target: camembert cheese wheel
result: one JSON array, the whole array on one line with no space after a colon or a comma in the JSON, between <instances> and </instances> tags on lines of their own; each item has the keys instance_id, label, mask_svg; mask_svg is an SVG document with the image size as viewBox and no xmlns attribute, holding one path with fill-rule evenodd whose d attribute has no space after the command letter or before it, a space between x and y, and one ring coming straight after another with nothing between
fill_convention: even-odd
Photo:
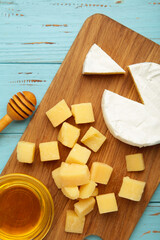
<instances>
[{"instance_id":1,"label":"camembert cheese wheel","mask_svg":"<svg viewBox=\"0 0 160 240\"><path fill-rule=\"evenodd\" d=\"M139 103L119 95L108 90L105 90L102 97L102 110L104 119L107 126L113 136L125 143L135 146L141 147L154 145L160 143L160 65L155 63L145 62L147 63L142 63L136 64L129 66L129 69L133 78L139 93L142 99L143 103Z\"/></svg>"}]
</instances>

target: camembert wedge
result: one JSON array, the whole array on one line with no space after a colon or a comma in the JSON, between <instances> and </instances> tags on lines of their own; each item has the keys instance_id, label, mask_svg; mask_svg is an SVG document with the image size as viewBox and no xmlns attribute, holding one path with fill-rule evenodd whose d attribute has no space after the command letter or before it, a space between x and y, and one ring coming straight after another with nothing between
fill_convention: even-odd
<instances>
[{"instance_id":1,"label":"camembert wedge","mask_svg":"<svg viewBox=\"0 0 160 240\"><path fill-rule=\"evenodd\" d=\"M151 62L146 62L142 63L135 64L128 66L128 67L131 74L140 96L143 103L149 107L155 109L153 110L157 110L160 115L160 64L155 63Z\"/></svg>"},{"instance_id":2,"label":"camembert wedge","mask_svg":"<svg viewBox=\"0 0 160 240\"><path fill-rule=\"evenodd\" d=\"M113 59L96 44L93 44L87 54L84 62L83 67L82 73L85 74L124 74L125 72Z\"/></svg>"}]
</instances>

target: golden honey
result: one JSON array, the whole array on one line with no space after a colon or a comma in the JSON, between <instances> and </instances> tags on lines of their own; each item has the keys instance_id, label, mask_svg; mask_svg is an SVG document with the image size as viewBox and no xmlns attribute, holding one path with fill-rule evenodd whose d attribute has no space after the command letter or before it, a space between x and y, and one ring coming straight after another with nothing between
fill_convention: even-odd
<instances>
[{"instance_id":1,"label":"golden honey","mask_svg":"<svg viewBox=\"0 0 160 240\"><path fill-rule=\"evenodd\" d=\"M41 182L34 178L27 175L21 174L9 174L0 178L0 239L8 240L12 239L17 240L26 240L35 239L39 240L43 239L49 230L51 226L53 220L54 210L52 198L49 192L45 186Z\"/></svg>"},{"instance_id":2,"label":"golden honey","mask_svg":"<svg viewBox=\"0 0 160 240\"><path fill-rule=\"evenodd\" d=\"M41 213L41 208L40 203L38 198L33 192L28 189L21 186L11 186L13 187L9 187L3 191L0 195L0 222L1 230L10 234L23 234L29 231L36 226L40 217Z\"/></svg>"}]
</instances>

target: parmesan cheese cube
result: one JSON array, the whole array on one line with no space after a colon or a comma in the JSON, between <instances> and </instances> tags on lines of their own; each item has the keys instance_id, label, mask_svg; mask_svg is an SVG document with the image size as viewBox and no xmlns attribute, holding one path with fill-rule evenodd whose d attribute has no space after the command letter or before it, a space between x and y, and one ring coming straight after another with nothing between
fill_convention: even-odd
<instances>
[{"instance_id":1,"label":"parmesan cheese cube","mask_svg":"<svg viewBox=\"0 0 160 240\"><path fill-rule=\"evenodd\" d=\"M88 214L93 210L95 205L95 201L94 197L91 197L87 199L82 199L78 201L78 202L74 204L74 210L78 216L84 216Z\"/></svg>"},{"instance_id":2,"label":"parmesan cheese cube","mask_svg":"<svg viewBox=\"0 0 160 240\"><path fill-rule=\"evenodd\" d=\"M40 157L42 162L47 161L56 160L60 159L59 151L58 146L58 142L56 141L53 141L51 142L40 143L39 145L40 153Z\"/></svg>"},{"instance_id":3,"label":"parmesan cheese cube","mask_svg":"<svg viewBox=\"0 0 160 240\"><path fill-rule=\"evenodd\" d=\"M139 153L135 154L133 154L125 156L126 159L127 171L143 171L145 168L143 157L143 154Z\"/></svg>"},{"instance_id":4,"label":"parmesan cheese cube","mask_svg":"<svg viewBox=\"0 0 160 240\"><path fill-rule=\"evenodd\" d=\"M91 174L91 180L92 180L97 183L103 184L107 184L111 176L113 169L112 167L107 164L100 162L93 162L91 168L90 172Z\"/></svg>"},{"instance_id":5,"label":"parmesan cheese cube","mask_svg":"<svg viewBox=\"0 0 160 240\"><path fill-rule=\"evenodd\" d=\"M79 190L77 186L75 187L64 187L61 189L63 194L70 199L74 200L78 198L79 198Z\"/></svg>"},{"instance_id":6,"label":"parmesan cheese cube","mask_svg":"<svg viewBox=\"0 0 160 240\"><path fill-rule=\"evenodd\" d=\"M59 132L58 136L58 140L65 146L66 146L70 148L72 148L77 141L79 137L80 133L80 129L79 129L76 127L66 122L64 122Z\"/></svg>"},{"instance_id":7,"label":"parmesan cheese cube","mask_svg":"<svg viewBox=\"0 0 160 240\"><path fill-rule=\"evenodd\" d=\"M94 192L95 188L97 185L94 181L90 180L89 183L88 183L84 185L80 186L80 189L79 198L84 199L89 198L92 194Z\"/></svg>"},{"instance_id":8,"label":"parmesan cheese cube","mask_svg":"<svg viewBox=\"0 0 160 240\"><path fill-rule=\"evenodd\" d=\"M17 147L17 159L19 162L26 163L33 163L34 159L35 151L35 143L28 142L24 141L19 141Z\"/></svg>"},{"instance_id":9,"label":"parmesan cheese cube","mask_svg":"<svg viewBox=\"0 0 160 240\"><path fill-rule=\"evenodd\" d=\"M95 121L93 111L92 104L90 103L81 103L79 104L75 104L71 106L71 110L73 115L75 119L76 124L81 124L94 122Z\"/></svg>"},{"instance_id":10,"label":"parmesan cheese cube","mask_svg":"<svg viewBox=\"0 0 160 240\"><path fill-rule=\"evenodd\" d=\"M107 193L109 194L104 194L96 196L96 198L98 206L99 212L100 214L112 212L118 211L118 208L116 200L115 195L114 193Z\"/></svg>"},{"instance_id":11,"label":"parmesan cheese cube","mask_svg":"<svg viewBox=\"0 0 160 240\"><path fill-rule=\"evenodd\" d=\"M80 217L72 210L67 210L66 217L65 228L65 232L76 233L77 233L81 234L83 231L85 221L85 217L84 216Z\"/></svg>"},{"instance_id":12,"label":"parmesan cheese cube","mask_svg":"<svg viewBox=\"0 0 160 240\"><path fill-rule=\"evenodd\" d=\"M92 197L93 195L93 197L98 195L99 189L98 191L98 187L96 187L94 191L91 195Z\"/></svg>"},{"instance_id":13,"label":"parmesan cheese cube","mask_svg":"<svg viewBox=\"0 0 160 240\"><path fill-rule=\"evenodd\" d=\"M61 188L61 184L60 173L60 168L61 167L57 168L56 169L52 171L52 178L53 178L55 183L58 189L59 188L60 189Z\"/></svg>"},{"instance_id":14,"label":"parmesan cheese cube","mask_svg":"<svg viewBox=\"0 0 160 240\"><path fill-rule=\"evenodd\" d=\"M106 137L98 131L98 130L91 126L85 134L81 140L81 142L95 152L97 152L100 148L106 139Z\"/></svg>"},{"instance_id":15,"label":"parmesan cheese cube","mask_svg":"<svg viewBox=\"0 0 160 240\"><path fill-rule=\"evenodd\" d=\"M67 163L73 163L82 164L86 164L90 156L91 152L90 150L76 143L72 149L71 150L66 160Z\"/></svg>"},{"instance_id":16,"label":"parmesan cheese cube","mask_svg":"<svg viewBox=\"0 0 160 240\"><path fill-rule=\"evenodd\" d=\"M135 201L140 201L143 193L144 189L146 183L141 181L135 180L128 177L124 177L123 180L123 181L120 191L118 195L119 195L119 197L125 198Z\"/></svg>"},{"instance_id":17,"label":"parmesan cheese cube","mask_svg":"<svg viewBox=\"0 0 160 240\"><path fill-rule=\"evenodd\" d=\"M46 112L46 114L49 119L54 127L57 127L59 125L67 119L72 116L72 114L69 108L64 99L62 100L56 104L56 105Z\"/></svg>"},{"instance_id":18,"label":"parmesan cheese cube","mask_svg":"<svg viewBox=\"0 0 160 240\"><path fill-rule=\"evenodd\" d=\"M60 170L60 174L61 182L62 187L71 187L83 185L89 183L90 175L89 169L88 169L87 165L73 164L75 163L70 164L63 162L62 162Z\"/></svg>"}]
</instances>

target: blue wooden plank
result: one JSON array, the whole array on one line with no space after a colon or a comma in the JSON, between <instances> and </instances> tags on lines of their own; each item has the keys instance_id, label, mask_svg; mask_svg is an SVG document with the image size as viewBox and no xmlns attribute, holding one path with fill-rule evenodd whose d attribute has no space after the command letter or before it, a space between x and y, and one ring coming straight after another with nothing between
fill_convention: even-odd
<instances>
[{"instance_id":1,"label":"blue wooden plank","mask_svg":"<svg viewBox=\"0 0 160 240\"><path fill-rule=\"evenodd\" d=\"M0 104L1 108L0 113L0 118L2 118L6 113L6 107L9 100L13 95L20 91L30 91L34 93L37 99L37 106L38 106L48 88L56 73L60 66L59 64L0 64ZM6 128L3 132L4 133L23 133L31 118L30 116L30 118L24 121L14 122Z\"/></svg>"},{"instance_id":2,"label":"blue wooden plank","mask_svg":"<svg viewBox=\"0 0 160 240\"><path fill-rule=\"evenodd\" d=\"M160 239L160 203L156 203L158 204L149 204L147 208L145 210L143 215L139 221L135 229L130 238L130 240L135 240L139 239L148 240L156 240ZM134 212L134 209L133 210Z\"/></svg>"},{"instance_id":3,"label":"blue wooden plank","mask_svg":"<svg viewBox=\"0 0 160 240\"><path fill-rule=\"evenodd\" d=\"M46 62L44 63L62 62L77 34L86 18L96 13L102 13L112 18L128 27L153 40L158 43L160 43L160 26L159 28L160 16L159 12L160 8L160 4L154 4L148 0L138 1L139 0L131 1L119 1L121 3L117 4L118 1L102 1L98 4L93 1L81 1L70 1L72 2L64 1L41 1L39 2L30 0L28 1L19 1L15 0L12 4L4 4L7 0L0 4L0 17L1 15L0 28L1 35L0 42L0 62L6 63L13 62Z\"/></svg>"},{"instance_id":4,"label":"blue wooden plank","mask_svg":"<svg viewBox=\"0 0 160 240\"><path fill-rule=\"evenodd\" d=\"M10 135L4 134L0 134L0 173L1 173L12 153L18 142L21 136L20 134L8 134Z\"/></svg>"},{"instance_id":5,"label":"blue wooden plank","mask_svg":"<svg viewBox=\"0 0 160 240\"><path fill-rule=\"evenodd\" d=\"M150 203L158 203L159 202L160 204L160 183L159 186L158 185L157 189L153 195L151 200Z\"/></svg>"}]
</instances>

